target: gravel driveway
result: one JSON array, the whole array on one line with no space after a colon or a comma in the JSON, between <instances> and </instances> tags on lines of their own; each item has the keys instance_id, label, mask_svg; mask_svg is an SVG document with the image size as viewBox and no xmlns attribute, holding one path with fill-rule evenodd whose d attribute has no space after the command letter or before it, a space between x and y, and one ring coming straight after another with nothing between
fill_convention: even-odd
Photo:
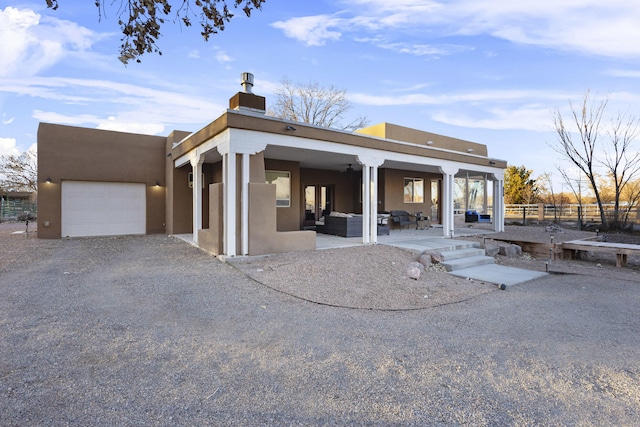
<instances>
[{"instance_id":1,"label":"gravel driveway","mask_svg":"<svg viewBox=\"0 0 640 427\"><path fill-rule=\"evenodd\" d=\"M395 311L346 308L316 304L262 285L236 269L181 241L165 236L75 239L50 241L9 237L7 229L0 227L0 340L0 426L59 425L471 425L601 425L640 426L640 284L632 270L618 276L614 268L605 267L600 274L558 274L501 291L484 292L462 301L420 309Z\"/></svg>"}]
</instances>

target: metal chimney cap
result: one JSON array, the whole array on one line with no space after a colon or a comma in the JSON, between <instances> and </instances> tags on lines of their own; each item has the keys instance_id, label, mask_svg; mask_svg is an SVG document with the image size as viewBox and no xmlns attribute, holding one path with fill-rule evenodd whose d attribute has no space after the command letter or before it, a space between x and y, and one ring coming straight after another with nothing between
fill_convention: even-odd
<instances>
[{"instance_id":1,"label":"metal chimney cap","mask_svg":"<svg viewBox=\"0 0 640 427\"><path fill-rule=\"evenodd\" d=\"M241 75L241 86L242 86L245 93L252 93L252 89L254 81L254 75L248 72L243 72Z\"/></svg>"}]
</instances>

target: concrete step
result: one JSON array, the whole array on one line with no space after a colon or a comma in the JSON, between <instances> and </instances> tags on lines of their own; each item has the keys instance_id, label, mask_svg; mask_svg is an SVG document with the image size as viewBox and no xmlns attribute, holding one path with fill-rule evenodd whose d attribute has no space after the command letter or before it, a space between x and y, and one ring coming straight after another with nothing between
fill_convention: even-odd
<instances>
[{"instance_id":1,"label":"concrete step","mask_svg":"<svg viewBox=\"0 0 640 427\"><path fill-rule=\"evenodd\" d=\"M465 258L459 258L441 262L441 265L449 272L477 266L492 264L495 262L495 258L483 255L478 255Z\"/></svg>"},{"instance_id":2,"label":"concrete step","mask_svg":"<svg viewBox=\"0 0 640 427\"><path fill-rule=\"evenodd\" d=\"M469 248L464 248L452 250L444 251L440 253L443 261L448 261L463 258L486 255L483 249L475 247L467 247Z\"/></svg>"}]
</instances>

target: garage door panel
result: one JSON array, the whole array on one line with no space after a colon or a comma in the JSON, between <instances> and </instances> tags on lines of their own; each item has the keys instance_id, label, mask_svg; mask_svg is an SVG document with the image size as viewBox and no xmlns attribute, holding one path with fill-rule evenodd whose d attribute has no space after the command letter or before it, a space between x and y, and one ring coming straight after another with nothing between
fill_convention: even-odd
<instances>
[{"instance_id":1,"label":"garage door panel","mask_svg":"<svg viewBox=\"0 0 640 427\"><path fill-rule=\"evenodd\" d=\"M72 237L135 234L146 234L146 184L134 183L115 183L72 181L62 181L62 235Z\"/></svg>"}]
</instances>

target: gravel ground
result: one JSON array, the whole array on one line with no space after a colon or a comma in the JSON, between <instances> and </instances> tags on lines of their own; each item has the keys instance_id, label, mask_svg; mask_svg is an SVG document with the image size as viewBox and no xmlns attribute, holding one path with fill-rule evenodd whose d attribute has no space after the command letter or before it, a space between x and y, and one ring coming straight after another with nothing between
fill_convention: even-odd
<instances>
[{"instance_id":1,"label":"gravel ground","mask_svg":"<svg viewBox=\"0 0 640 427\"><path fill-rule=\"evenodd\" d=\"M8 235L15 225L0 224L0 425L420 425L640 425L640 283L635 276L636 266L618 270L607 262L571 261L582 267L579 274L556 274L502 291L492 288L456 301L405 310L345 308L311 302L294 293L280 292L274 284L261 284L232 265L222 263L194 247L167 236L74 239L47 241ZM395 250L380 251L375 247L319 251L288 272L288 281L305 289L312 283L345 293L344 300L355 306L365 297L374 300L385 292L438 299L436 291L423 289L436 285L443 271L428 271L424 283L414 281L400 292L392 287L409 282L388 260L401 264L412 257ZM335 263L330 277L317 255ZM276 256L263 258L278 270L284 268ZM523 265L541 262L524 258L511 261ZM377 282L391 281L385 288Z\"/></svg>"}]
</instances>

